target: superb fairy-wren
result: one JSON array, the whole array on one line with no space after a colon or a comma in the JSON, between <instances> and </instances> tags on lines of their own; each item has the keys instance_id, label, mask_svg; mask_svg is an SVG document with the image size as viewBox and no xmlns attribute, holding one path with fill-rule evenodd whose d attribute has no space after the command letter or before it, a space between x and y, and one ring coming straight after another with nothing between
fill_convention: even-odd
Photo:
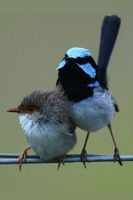
<instances>
[{"instance_id":1,"label":"superb fairy-wren","mask_svg":"<svg viewBox=\"0 0 133 200\"><path fill-rule=\"evenodd\" d=\"M46 160L50 160L57 159L59 163L58 168L60 167L61 161L63 164L63 159L65 155L69 150L73 148L76 143L75 125L72 120L70 113L69 104L66 96L61 86L55 88L55 90L47 92L42 91L38 90L33 92L25 97L24 98L19 106L15 108L9 109L8 112L15 112L19 114L19 120L26 135L28 141L30 145L30 147L24 149L21 153L19 159L19 169L21 170L22 163L26 157L27 152L31 147L41 159Z\"/></svg>"},{"instance_id":2,"label":"superb fairy-wren","mask_svg":"<svg viewBox=\"0 0 133 200\"><path fill-rule=\"evenodd\" d=\"M103 21L101 32L100 48L99 49L98 63L95 62L89 50L84 48L76 47L70 48L66 53L64 57L57 67L58 71L58 75L57 86L61 84L65 92L70 103L70 110L72 118L76 125L82 129L88 131L86 138L81 154L81 158L85 166L84 160L86 152L86 146L87 142L90 132L94 132L106 126L108 126L115 147L114 154L114 161L118 161L121 166L122 164L120 157L119 150L116 144L113 134L111 126L112 119L114 118L116 112L120 111L119 110L117 103L115 99L109 91L108 88L107 69L111 54L116 40L120 25L121 19L117 16L106 16Z\"/></svg>"}]
</instances>

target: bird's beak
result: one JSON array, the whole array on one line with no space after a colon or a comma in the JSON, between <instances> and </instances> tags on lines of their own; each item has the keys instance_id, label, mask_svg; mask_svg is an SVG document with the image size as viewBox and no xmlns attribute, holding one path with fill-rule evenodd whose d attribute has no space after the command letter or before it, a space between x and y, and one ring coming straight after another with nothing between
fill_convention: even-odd
<instances>
[{"instance_id":1,"label":"bird's beak","mask_svg":"<svg viewBox=\"0 0 133 200\"><path fill-rule=\"evenodd\" d=\"M19 108L18 107L16 108L12 108L6 111L9 112L21 113Z\"/></svg>"}]
</instances>

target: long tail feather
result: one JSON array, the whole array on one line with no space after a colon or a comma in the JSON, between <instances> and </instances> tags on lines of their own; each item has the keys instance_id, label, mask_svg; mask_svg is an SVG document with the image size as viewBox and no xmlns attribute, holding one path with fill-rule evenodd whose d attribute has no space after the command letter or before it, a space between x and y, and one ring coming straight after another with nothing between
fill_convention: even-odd
<instances>
[{"instance_id":1,"label":"long tail feather","mask_svg":"<svg viewBox=\"0 0 133 200\"><path fill-rule=\"evenodd\" d=\"M121 18L115 15L111 15L113 16L105 16L105 17L102 24L101 31L100 44L99 49L98 62L99 72L98 77L101 84L104 88L108 88L107 73L107 69L110 59L115 43L119 30L121 22Z\"/></svg>"}]
</instances>

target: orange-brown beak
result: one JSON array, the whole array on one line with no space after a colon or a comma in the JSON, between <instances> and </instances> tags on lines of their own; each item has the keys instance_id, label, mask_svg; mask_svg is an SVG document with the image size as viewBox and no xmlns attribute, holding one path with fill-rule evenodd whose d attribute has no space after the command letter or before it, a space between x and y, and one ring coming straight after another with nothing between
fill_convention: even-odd
<instances>
[{"instance_id":1,"label":"orange-brown beak","mask_svg":"<svg viewBox=\"0 0 133 200\"><path fill-rule=\"evenodd\" d=\"M21 113L20 109L18 107L16 108L12 108L6 111L9 112Z\"/></svg>"}]
</instances>

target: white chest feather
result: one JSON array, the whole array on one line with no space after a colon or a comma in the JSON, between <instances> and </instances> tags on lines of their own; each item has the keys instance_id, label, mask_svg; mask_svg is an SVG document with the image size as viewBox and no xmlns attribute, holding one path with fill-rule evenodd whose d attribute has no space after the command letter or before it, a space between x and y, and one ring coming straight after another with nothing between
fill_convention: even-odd
<instances>
[{"instance_id":1,"label":"white chest feather","mask_svg":"<svg viewBox=\"0 0 133 200\"><path fill-rule=\"evenodd\" d=\"M24 115L20 115L19 117L20 123L27 137L28 141L32 148L42 159L46 160L50 160L54 158L58 158L60 156L65 154L74 146L76 142L76 138L75 134L70 134L66 123L58 125L55 124L43 123L40 124L35 121L27 114Z\"/></svg>"},{"instance_id":2,"label":"white chest feather","mask_svg":"<svg viewBox=\"0 0 133 200\"><path fill-rule=\"evenodd\" d=\"M97 92L91 97L85 99L77 103L72 103L71 107L71 111L72 117L75 122L80 128L89 132L94 132L106 126L111 123L112 119L114 118L115 112L114 106L112 101L110 93L106 92Z\"/></svg>"}]
</instances>

